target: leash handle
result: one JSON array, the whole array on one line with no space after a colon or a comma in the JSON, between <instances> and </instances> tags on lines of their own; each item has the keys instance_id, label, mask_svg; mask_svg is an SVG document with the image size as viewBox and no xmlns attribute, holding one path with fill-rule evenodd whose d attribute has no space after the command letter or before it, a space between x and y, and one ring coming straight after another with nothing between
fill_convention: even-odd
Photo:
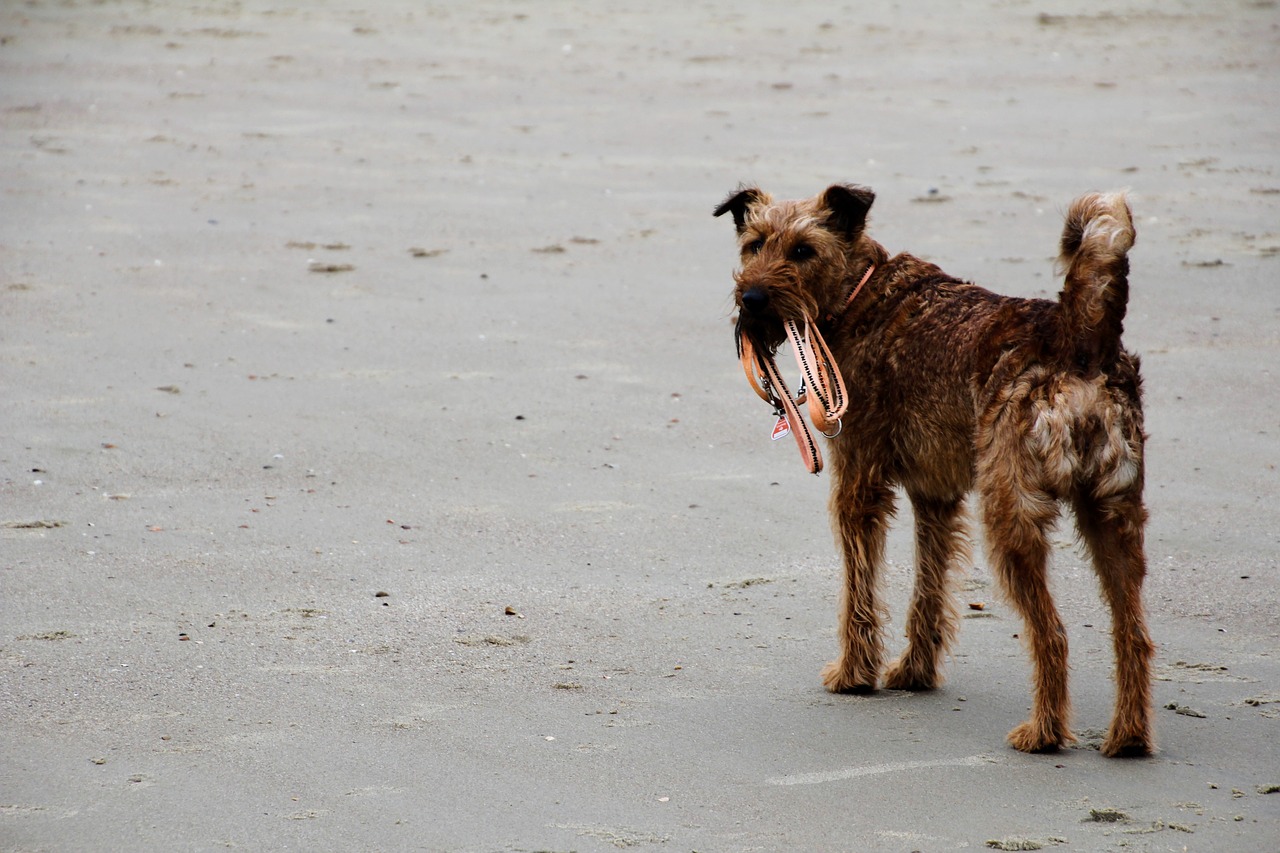
<instances>
[{"instance_id":1,"label":"leash handle","mask_svg":"<svg viewBox=\"0 0 1280 853\"><path fill-rule=\"evenodd\" d=\"M773 406L775 413L784 418L795 441L807 469L814 474L820 473L823 465L822 457L818 446L804 419L796 407L791 394L772 357L760 357L748 338L742 337L741 342L741 362L749 384L761 399Z\"/></svg>"},{"instance_id":2,"label":"leash handle","mask_svg":"<svg viewBox=\"0 0 1280 853\"><path fill-rule=\"evenodd\" d=\"M847 391L841 374L826 343L818 329L806 320L803 336L795 321L787 320L785 326L799 368L803 377L810 417L816 427L825 434L830 434L834 428L837 435L840 428L840 420L847 409Z\"/></svg>"},{"instance_id":3,"label":"leash handle","mask_svg":"<svg viewBox=\"0 0 1280 853\"><path fill-rule=\"evenodd\" d=\"M783 412L806 467L810 473L817 474L822 470L823 460L818 446L805 420L797 408L773 358L765 357L759 366L763 369L765 378L769 385L781 392L777 403L781 404Z\"/></svg>"}]
</instances>

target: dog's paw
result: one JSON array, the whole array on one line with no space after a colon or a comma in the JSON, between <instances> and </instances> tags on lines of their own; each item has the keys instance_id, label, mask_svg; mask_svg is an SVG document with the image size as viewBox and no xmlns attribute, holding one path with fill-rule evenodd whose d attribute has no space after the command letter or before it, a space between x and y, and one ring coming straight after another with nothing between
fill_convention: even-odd
<instances>
[{"instance_id":1,"label":"dog's paw","mask_svg":"<svg viewBox=\"0 0 1280 853\"><path fill-rule=\"evenodd\" d=\"M827 663L822 672L822 680L825 686L830 692L839 693L865 694L875 692L876 688L876 681L874 677L862 677L855 673L850 673L840 660Z\"/></svg>"},{"instance_id":2,"label":"dog's paw","mask_svg":"<svg viewBox=\"0 0 1280 853\"><path fill-rule=\"evenodd\" d=\"M931 663L922 664L909 658L906 654L892 664L884 671L881 682L884 689L918 691L929 691L937 689L943 680Z\"/></svg>"},{"instance_id":3,"label":"dog's paw","mask_svg":"<svg viewBox=\"0 0 1280 853\"><path fill-rule=\"evenodd\" d=\"M1008 734L1009 745L1022 752L1035 753L1055 752L1062 746L1077 740L1064 725L1056 725L1048 721L1038 721L1031 719L1017 726Z\"/></svg>"},{"instance_id":4,"label":"dog's paw","mask_svg":"<svg viewBox=\"0 0 1280 853\"><path fill-rule=\"evenodd\" d=\"M1107 735L1100 748L1102 754L1107 757L1140 757L1152 755L1154 751L1154 743L1148 731L1121 732L1113 729Z\"/></svg>"}]
</instances>

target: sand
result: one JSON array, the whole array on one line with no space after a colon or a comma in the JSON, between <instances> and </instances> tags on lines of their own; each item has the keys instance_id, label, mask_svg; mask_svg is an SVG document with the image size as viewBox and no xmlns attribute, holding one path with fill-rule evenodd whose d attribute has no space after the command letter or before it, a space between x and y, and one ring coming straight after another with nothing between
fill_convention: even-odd
<instances>
[{"instance_id":1,"label":"sand","mask_svg":"<svg viewBox=\"0 0 1280 853\"><path fill-rule=\"evenodd\" d=\"M491 2L9 3L0 8L0 141L4 156L0 246L0 665L0 849L28 851L178 850L682 851L1019 849L1267 851L1280 833L1280 745L1280 394L1280 73L1280 15L1274 2L877 4ZM940 691L830 696L817 675L835 649L837 558L825 515L827 480L809 477L739 373L729 329L732 229L709 213L741 180L793 197L845 180L875 187L874 235L1004 293L1050 297L1061 211L1080 192L1129 186L1138 224L1126 344L1143 356L1148 416L1149 606L1157 653L1157 757L1115 762L1096 751L1112 697L1107 616L1068 522L1056 534L1053 584L1071 635L1077 747L1049 756L1019 755L1003 739L1028 710L1028 669L1018 621L994 590L981 553L957 593L968 614ZM910 513L904 502L890 542L885 588L896 650L911 573Z\"/></svg>"}]
</instances>

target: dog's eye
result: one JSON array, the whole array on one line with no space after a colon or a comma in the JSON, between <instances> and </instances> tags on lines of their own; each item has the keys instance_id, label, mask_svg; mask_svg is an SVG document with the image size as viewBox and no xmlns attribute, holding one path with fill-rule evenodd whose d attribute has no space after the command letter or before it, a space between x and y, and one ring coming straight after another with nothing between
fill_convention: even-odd
<instances>
[{"instance_id":1,"label":"dog's eye","mask_svg":"<svg viewBox=\"0 0 1280 853\"><path fill-rule=\"evenodd\" d=\"M759 238L747 244L744 248L744 252L750 254L754 255L759 253L763 247L764 243L764 238Z\"/></svg>"},{"instance_id":2,"label":"dog's eye","mask_svg":"<svg viewBox=\"0 0 1280 853\"><path fill-rule=\"evenodd\" d=\"M812 258L816 253L812 246L802 243L793 247L789 254L790 259L794 261L803 261Z\"/></svg>"}]
</instances>

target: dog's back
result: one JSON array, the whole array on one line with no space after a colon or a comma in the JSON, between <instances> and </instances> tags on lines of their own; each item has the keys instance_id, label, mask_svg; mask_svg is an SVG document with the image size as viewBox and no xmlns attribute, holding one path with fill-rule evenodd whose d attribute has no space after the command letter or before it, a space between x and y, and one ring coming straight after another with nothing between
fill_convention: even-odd
<instances>
[{"instance_id":1,"label":"dog's back","mask_svg":"<svg viewBox=\"0 0 1280 853\"><path fill-rule=\"evenodd\" d=\"M1018 412L1006 441L1017 442L1044 462L1029 485L1065 499L1080 479L1092 479L1108 494L1133 484L1141 472L1141 399L1137 358L1123 350L1120 339L1128 296L1128 251L1135 237L1125 196L1093 194L1076 200L1068 212L1061 241L1060 266L1066 273L1058 301L1003 296L947 275L937 266L905 253L888 259L882 266L887 279L865 304L851 311L833 332L832 346L848 381L853 407L846 421L847 440L864 454L874 453L892 480L925 496L947 497L970 488L982 454L992 452L998 424Z\"/></svg>"}]
</instances>

